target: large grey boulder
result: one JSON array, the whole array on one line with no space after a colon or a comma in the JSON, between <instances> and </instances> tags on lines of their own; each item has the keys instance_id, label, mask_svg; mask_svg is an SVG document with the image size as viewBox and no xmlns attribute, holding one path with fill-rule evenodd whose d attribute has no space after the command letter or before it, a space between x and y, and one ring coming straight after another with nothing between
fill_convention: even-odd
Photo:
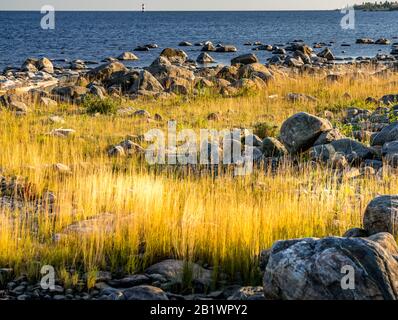
<instances>
[{"instance_id":1,"label":"large grey boulder","mask_svg":"<svg viewBox=\"0 0 398 320\"><path fill-rule=\"evenodd\" d=\"M323 132L326 132L334 128L329 121L304 112L300 112L287 119L282 125L280 133L280 140L286 147L290 153L295 154L302 151L305 151L312 147L315 142Z\"/></svg>"},{"instance_id":2,"label":"large grey boulder","mask_svg":"<svg viewBox=\"0 0 398 320\"><path fill-rule=\"evenodd\" d=\"M263 280L265 298L283 300L396 300L398 296L398 263L394 256L397 252L394 238L388 234L367 238L345 238L333 237L322 239L315 238L279 241L272 247ZM348 275L355 276L350 280Z\"/></svg>"},{"instance_id":3,"label":"large grey boulder","mask_svg":"<svg viewBox=\"0 0 398 320\"><path fill-rule=\"evenodd\" d=\"M378 133L371 138L371 145L374 146L383 146L385 143L393 141L398 140L398 122L395 122L385 127Z\"/></svg>"},{"instance_id":4,"label":"large grey boulder","mask_svg":"<svg viewBox=\"0 0 398 320\"><path fill-rule=\"evenodd\" d=\"M371 201L368 206L365 212L363 220L364 228L371 234L375 234L381 232L388 232L395 235L398 235L398 195L388 195L384 196L380 196Z\"/></svg>"},{"instance_id":5,"label":"large grey boulder","mask_svg":"<svg viewBox=\"0 0 398 320\"><path fill-rule=\"evenodd\" d=\"M259 61L256 55L254 54L246 54L237 57L231 60L231 64L233 65L240 64L248 65L246 64L258 63Z\"/></svg>"}]
</instances>

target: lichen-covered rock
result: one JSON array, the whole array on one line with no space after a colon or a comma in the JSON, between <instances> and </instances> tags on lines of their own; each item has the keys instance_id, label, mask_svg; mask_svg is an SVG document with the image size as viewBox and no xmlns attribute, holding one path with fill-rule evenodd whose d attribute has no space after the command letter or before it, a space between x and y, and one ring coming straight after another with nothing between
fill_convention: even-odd
<instances>
[{"instance_id":1,"label":"lichen-covered rock","mask_svg":"<svg viewBox=\"0 0 398 320\"><path fill-rule=\"evenodd\" d=\"M331 131L333 128L329 121L304 112L300 112L287 119L282 125L280 133L280 138L282 142L286 147L290 153L294 154L303 151L305 151L312 147L315 142L323 132Z\"/></svg>"},{"instance_id":2,"label":"lichen-covered rock","mask_svg":"<svg viewBox=\"0 0 398 320\"><path fill-rule=\"evenodd\" d=\"M398 263L391 252L395 242L391 235L386 235L382 237L368 238L343 238L333 237L322 239L313 238L282 241L277 242L272 248L264 276L264 291L266 299L293 300L396 300L398 296ZM353 281L348 288L344 286L349 281L343 277L347 275L347 271L353 271Z\"/></svg>"}]
</instances>

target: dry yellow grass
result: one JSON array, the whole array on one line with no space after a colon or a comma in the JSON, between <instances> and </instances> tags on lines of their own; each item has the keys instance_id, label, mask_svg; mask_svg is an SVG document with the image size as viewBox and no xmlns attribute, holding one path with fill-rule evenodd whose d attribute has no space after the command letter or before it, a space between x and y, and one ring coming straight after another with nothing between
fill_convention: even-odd
<instances>
[{"instance_id":1,"label":"dry yellow grass","mask_svg":"<svg viewBox=\"0 0 398 320\"><path fill-rule=\"evenodd\" d=\"M206 262L233 278L242 278L247 284L258 280L257 256L262 249L268 248L277 240L299 237L340 235L350 227L361 226L362 214L367 204L376 194L396 194L398 179L393 175L378 180L374 177L341 180L325 168L303 165L298 171L287 165L275 174L258 170L250 176L237 178L227 175L217 177L188 174L182 177L166 171L155 172L135 158L112 159L107 156L106 149L109 144L117 143L128 134L142 134L155 127L166 128L166 121L155 123L122 116L90 116L83 114L75 106L63 106L53 110L36 109L25 117L17 117L4 111L0 113L0 167L6 177L17 176L33 185L31 192L42 195L48 189L56 194L56 215L46 212L38 214L30 207L16 212L3 207L0 212L0 267L12 267L17 272L25 272L32 276L37 275L42 265L52 264L66 283L77 284L78 278L68 273L69 267L84 272L107 268L132 272L139 271L162 258L171 257ZM136 101L123 104L159 113L166 119L176 119L180 128L213 128L252 127L258 123L265 122L278 126L290 115L298 111L317 113L327 109L337 111L351 104L363 105L362 101L369 96L378 97L397 90L395 74L387 79L366 77L358 80L329 83L318 77L302 76L274 81L262 92L231 98L224 98L207 95L196 98L181 98L164 101ZM60 114L66 121L65 127L75 129L77 134L65 139L45 135L61 125L47 123L48 115ZM310 94L318 98L317 103L290 103L283 98L290 92ZM92 218L85 233L75 233L70 226ZM62 163L71 167L71 174L60 173L51 166L56 163ZM207 115L212 112L221 112L222 120L215 122L207 121ZM350 100L342 96L347 92L351 95ZM273 94L279 95L277 99L268 99Z\"/></svg>"}]
</instances>

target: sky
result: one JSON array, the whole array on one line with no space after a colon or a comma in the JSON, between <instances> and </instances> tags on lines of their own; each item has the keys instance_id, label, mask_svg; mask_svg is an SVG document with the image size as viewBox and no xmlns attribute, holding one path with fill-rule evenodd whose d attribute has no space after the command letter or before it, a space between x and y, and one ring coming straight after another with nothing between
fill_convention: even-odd
<instances>
[{"instance_id":1,"label":"sky","mask_svg":"<svg viewBox=\"0 0 398 320\"><path fill-rule=\"evenodd\" d=\"M188 0L90 0L0 0L0 10L30 10L39 11L43 5L51 5L57 10L141 10L141 3L145 3L147 11L154 11L199 10L324 10L340 8L344 7L348 4L360 3L363 1L347 0L285 0L281 1L269 0L247 0L243 1L233 0L202 0L198 1Z\"/></svg>"}]
</instances>

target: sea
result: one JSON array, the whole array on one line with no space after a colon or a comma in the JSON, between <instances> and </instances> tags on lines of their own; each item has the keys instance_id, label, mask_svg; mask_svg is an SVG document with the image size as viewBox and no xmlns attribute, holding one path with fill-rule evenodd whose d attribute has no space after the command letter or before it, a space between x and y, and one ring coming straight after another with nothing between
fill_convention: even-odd
<instances>
[{"instance_id":1,"label":"sea","mask_svg":"<svg viewBox=\"0 0 398 320\"><path fill-rule=\"evenodd\" d=\"M384 37L398 43L398 12L366 12L358 11L350 17L350 29L346 23L340 24L346 15L339 10L335 11L260 11L176 12L55 12L54 29L43 30L40 25L44 15L39 12L22 12L0 11L0 69L11 66L18 67L29 57L48 57L56 61L64 62L78 59L100 63L104 58L111 56L115 57L125 51L131 51L138 46L155 43L160 46L147 52L136 52L139 60L127 63L133 67L143 67L149 65L160 53L163 48L170 47L177 48L181 40L193 43L211 41L215 44L232 44L239 50L235 53L210 53L219 64L229 64L231 59L238 55L252 52L252 48L244 43L258 41L262 43L282 46L296 40L301 40L311 45L322 42L327 44L338 58L370 57L382 53L390 53L391 45L363 45L355 44L356 38L367 37L375 39ZM191 59L196 59L202 48L193 46L183 48ZM257 55L260 60L265 63L272 53L258 50ZM341 46L347 43L351 46Z\"/></svg>"}]
</instances>

